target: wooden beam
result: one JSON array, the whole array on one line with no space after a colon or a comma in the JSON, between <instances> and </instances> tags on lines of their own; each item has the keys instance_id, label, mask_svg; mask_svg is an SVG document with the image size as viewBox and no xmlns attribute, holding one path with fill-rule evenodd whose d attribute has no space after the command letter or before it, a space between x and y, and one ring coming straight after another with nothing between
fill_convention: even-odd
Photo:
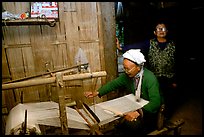
<instances>
[{"instance_id":1,"label":"wooden beam","mask_svg":"<svg viewBox=\"0 0 204 137\"><path fill-rule=\"evenodd\" d=\"M68 123L66 110L65 99L65 95L63 87L64 87L63 82L63 74L61 72L57 72L59 73L56 73L56 81L58 94L59 102L59 108L60 118L62 133L63 135L67 135L69 134L68 129Z\"/></svg>"},{"instance_id":2,"label":"wooden beam","mask_svg":"<svg viewBox=\"0 0 204 137\"><path fill-rule=\"evenodd\" d=\"M52 77L48 78L42 78L30 80L23 81L19 82L4 84L2 84L2 90L12 89L26 87L39 85L55 83L56 79L56 77ZM69 75L65 76L63 76L63 81L77 80L84 79L99 77L103 77L107 75L106 72L107 71L101 71L99 72L85 73Z\"/></svg>"},{"instance_id":3,"label":"wooden beam","mask_svg":"<svg viewBox=\"0 0 204 137\"><path fill-rule=\"evenodd\" d=\"M67 73L75 70L80 68L81 66L88 65L88 63L84 64L82 64L66 68L64 68L57 70L51 71L41 74L39 74L35 75L22 78L13 80L11 81L4 82L3 84L17 82L26 80L34 78L44 77L49 76L53 73L61 72L64 71L62 72Z\"/></svg>"},{"instance_id":4,"label":"wooden beam","mask_svg":"<svg viewBox=\"0 0 204 137\"><path fill-rule=\"evenodd\" d=\"M76 106L73 107L76 109L76 110L82 117L87 123L90 128L90 132L91 132L93 136L96 132L97 135L103 135L103 134L99 129L99 128L98 124L94 124L92 125L90 121L84 116Z\"/></svg>"},{"instance_id":5,"label":"wooden beam","mask_svg":"<svg viewBox=\"0 0 204 137\"><path fill-rule=\"evenodd\" d=\"M149 135L160 135L165 134L168 130L168 128L164 127L164 128L160 130L156 130L148 134Z\"/></svg>"},{"instance_id":6,"label":"wooden beam","mask_svg":"<svg viewBox=\"0 0 204 137\"><path fill-rule=\"evenodd\" d=\"M56 20L54 19L26 19L22 20L18 19L20 20L11 20L5 21L7 20L2 20L2 26L12 26L27 25L52 25L50 24L54 23L53 25L57 24L56 23Z\"/></svg>"}]
</instances>

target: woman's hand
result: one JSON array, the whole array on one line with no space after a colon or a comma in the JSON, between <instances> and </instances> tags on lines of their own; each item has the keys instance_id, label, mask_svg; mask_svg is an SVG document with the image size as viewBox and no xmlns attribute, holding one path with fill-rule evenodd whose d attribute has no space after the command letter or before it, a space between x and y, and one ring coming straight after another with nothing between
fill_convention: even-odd
<instances>
[{"instance_id":1,"label":"woman's hand","mask_svg":"<svg viewBox=\"0 0 204 137\"><path fill-rule=\"evenodd\" d=\"M137 111L131 111L133 112L129 112L125 114L124 118L128 121L135 121L140 115L141 114Z\"/></svg>"},{"instance_id":2,"label":"woman's hand","mask_svg":"<svg viewBox=\"0 0 204 137\"><path fill-rule=\"evenodd\" d=\"M175 88L177 87L177 84L176 83L172 83L172 87Z\"/></svg>"},{"instance_id":3,"label":"woman's hand","mask_svg":"<svg viewBox=\"0 0 204 137\"><path fill-rule=\"evenodd\" d=\"M90 98L92 98L98 95L100 93L97 91L92 91L94 92L90 91L86 91L88 92L84 92L85 97Z\"/></svg>"},{"instance_id":4,"label":"woman's hand","mask_svg":"<svg viewBox=\"0 0 204 137\"><path fill-rule=\"evenodd\" d=\"M122 50L122 47L121 49L120 44L118 38L116 38L116 45L118 50Z\"/></svg>"}]
</instances>

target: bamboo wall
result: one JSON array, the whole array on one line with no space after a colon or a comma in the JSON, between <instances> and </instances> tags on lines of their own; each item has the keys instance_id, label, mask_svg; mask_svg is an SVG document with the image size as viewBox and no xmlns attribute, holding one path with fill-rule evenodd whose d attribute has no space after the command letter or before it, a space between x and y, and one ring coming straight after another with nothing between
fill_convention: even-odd
<instances>
[{"instance_id":1,"label":"bamboo wall","mask_svg":"<svg viewBox=\"0 0 204 137\"><path fill-rule=\"evenodd\" d=\"M66 82L65 85L65 92L68 99L84 101L90 103L94 100L88 100L84 98L83 91L92 90L93 88L97 88L108 81L116 77L117 73L117 67L115 39L115 21L114 2L106 2L102 3L98 2L58 2L59 6L59 20L53 28L47 25L34 25L12 26L2 26L2 82L8 81L39 74L45 73L48 70L55 70L68 67L76 66L75 57L80 48L84 52L88 60L90 72L95 72L105 70L108 74L106 78L98 78L96 86L93 85L95 79L82 80ZM10 109L20 102L24 103L27 102L36 102L52 100L57 102L57 93L55 84L48 84L50 85L31 86L33 87L20 88L2 91L2 111L6 116ZM23 13L30 10L30 2L3 2L2 4L5 10L15 14ZM96 102L100 102L108 98L104 97L102 98L97 98ZM3 120L3 126L5 125Z\"/></svg>"}]
</instances>

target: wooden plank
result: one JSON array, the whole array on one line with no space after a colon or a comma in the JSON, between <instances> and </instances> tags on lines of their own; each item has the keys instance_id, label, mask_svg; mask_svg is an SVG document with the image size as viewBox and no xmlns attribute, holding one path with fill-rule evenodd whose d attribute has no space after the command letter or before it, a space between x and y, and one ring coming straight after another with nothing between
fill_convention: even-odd
<instances>
[{"instance_id":1,"label":"wooden plank","mask_svg":"<svg viewBox=\"0 0 204 137\"><path fill-rule=\"evenodd\" d=\"M9 90L5 92L2 92L2 105L5 105L7 108L9 110L15 106L16 105L16 101L14 97L14 93L13 90ZM9 68L6 55L4 48L2 46L2 74L5 75L10 76ZM2 79L2 82L11 80L9 79Z\"/></svg>"},{"instance_id":2,"label":"wooden plank","mask_svg":"<svg viewBox=\"0 0 204 137\"><path fill-rule=\"evenodd\" d=\"M167 133L168 129L168 128L165 127L160 130L156 130L149 133L147 134L150 135L163 135Z\"/></svg>"},{"instance_id":3,"label":"wooden plank","mask_svg":"<svg viewBox=\"0 0 204 137\"><path fill-rule=\"evenodd\" d=\"M17 2L13 3L15 4L15 12L16 14L20 14L25 13L25 12L30 11L30 3L28 2Z\"/></svg>"},{"instance_id":4,"label":"wooden plank","mask_svg":"<svg viewBox=\"0 0 204 137\"><path fill-rule=\"evenodd\" d=\"M2 91L2 96L3 94L5 95L1 97L3 98L1 99L5 101L5 104L9 112L14 106L16 106L17 105L19 101L17 101L19 100L15 98L17 98L15 92L12 90L4 90L6 91Z\"/></svg>"},{"instance_id":5,"label":"wooden plank","mask_svg":"<svg viewBox=\"0 0 204 137\"><path fill-rule=\"evenodd\" d=\"M28 48L23 48L22 51L23 59L25 70L25 75L27 76L31 76L35 74L35 69L33 56L31 47L26 47ZM36 101L35 102L40 100L39 97L38 88L36 87L27 87L23 93L23 96L24 100L23 98L24 103L27 102L32 102Z\"/></svg>"},{"instance_id":6,"label":"wooden plank","mask_svg":"<svg viewBox=\"0 0 204 137\"><path fill-rule=\"evenodd\" d=\"M52 42L53 42L57 41L57 37L56 28L54 27L45 26L41 26L41 38L39 39L43 40L39 43L42 44L41 50L36 53L38 53L42 55L38 55L38 56L42 62L41 66L42 65L44 69L45 70L41 70L41 72L44 72L48 70L46 69L54 70L55 66L54 67L52 53L53 47ZM48 65L48 66L46 65L47 63ZM56 58L55 56L54 59Z\"/></svg>"},{"instance_id":7,"label":"wooden plank","mask_svg":"<svg viewBox=\"0 0 204 137\"><path fill-rule=\"evenodd\" d=\"M98 21L100 22L99 25L99 34L101 39L100 41L101 47L100 45L101 51L101 61L103 64L101 65L102 69L102 70L106 70L108 75L107 75L106 79L102 78L102 84L106 83L106 81L110 81L116 78L118 73L117 72L117 58L115 40L116 40L115 35L115 6L114 2L108 2L102 3L98 2ZM115 93L113 92L107 95L107 99L110 99L115 97ZM106 98L106 96L104 96L104 101ZM110 54L111 53L113 54Z\"/></svg>"},{"instance_id":8,"label":"wooden plank","mask_svg":"<svg viewBox=\"0 0 204 137\"><path fill-rule=\"evenodd\" d=\"M52 52L52 56L51 56L53 60L53 65L55 70L62 68L64 68L68 67L68 61L69 63L67 56L68 56L67 49L67 45L65 44L61 44L52 46L53 47Z\"/></svg>"},{"instance_id":9,"label":"wooden plank","mask_svg":"<svg viewBox=\"0 0 204 137\"><path fill-rule=\"evenodd\" d=\"M65 30L66 32L67 49L68 51L66 52L70 53L68 55L68 61L69 59L68 65L70 66L77 65L74 62L74 56L77 52L79 47L79 38L78 25L79 27L78 22L77 11L75 12L64 12L64 18L63 18ZM75 6L78 2L72 2L70 3L66 3L71 5Z\"/></svg>"},{"instance_id":10,"label":"wooden plank","mask_svg":"<svg viewBox=\"0 0 204 137\"><path fill-rule=\"evenodd\" d=\"M6 48L18 48L31 47L31 44L29 43L22 43L22 44L8 45L4 44L3 47Z\"/></svg>"},{"instance_id":11,"label":"wooden plank","mask_svg":"<svg viewBox=\"0 0 204 137\"><path fill-rule=\"evenodd\" d=\"M2 47L6 48L4 47L7 47L4 45L8 44L9 34L8 36L9 32L7 29L7 27L2 27Z\"/></svg>"},{"instance_id":12,"label":"wooden plank","mask_svg":"<svg viewBox=\"0 0 204 137\"><path fill-rule=\"evenodd\" d=\"M97 12L98 26L99 41L99 50L101 65L101 70L105 70L105 58L104 53L105 55L104 50L104 45L105 47L104 40L103 29L102 18L101 11L102 13L101 8L101 3L97 2ZM103 79L102 83L106 82L104 80Z\"/></svg>"},{"instance_id":13,"label":"wooden plank","mask_svg":"<svg viewBox=\"0 0 204 137\"><path fill-rule=\"evenodd\" d=\"M8 49L7 48L6 53L8 57L8 61L9 65L12 78L15 79L20 78L25 76L24 71L24 69L22 57L22 52L20 48L11 48L13 49Z\"/></svg>"},{"instance_id":14,"label":"wooden plank","mask_svg":"<svg viewBox=\"0 0 204 137\"><path fill-rule=\"evenodd\" d=\"M80 40L98 40L98 28L97 15L96 2L91 2L85 3L87 2L80 2L82 3L77 3L77 13L79 25L79 36Z\"/></svg>"},{"instance_id":15,"label":"wooden plank","mask_svg":"<svg viewBox=\"0 0 204 137\"><path fill-rule=\"evenodd\" d=\"M16 44L20 44L22 42L20 40L19 27L18 28L14 27L12 31L13 31L14 35L14 43Z\"/></svg>"},{"instance_id":16,"label":"wooden plank","mask_svg":"<svg viewBox=\"0 0 204 137\"><path fill-rule=\"evenodd\" d=\"M52 28L53 26L50 25L56 25L56 23L57 23L55 19L31 19L27 18L29 19L22 19L24 20L19 19L15 20L7 20L9 21L2 20L2 26L21 26L25 25L23 26L30 25L47 25L47 26Z\"/></svg>"},{"instance_id":17,"label":"wooden plank","mask_svg":"<svg viewBox=\"0 0 204 137\"><path fill-rule=\"evenodd\" d=\"M60 55L61 53L62 59L62 65L63 67L62 68L68 67L68 60L67 55L68 57L67 49L67 45L65 44L59 45L59 49L58 47L59 51Z\"/></svg>"},{"instance_id":18,"label":"wooden plank","mask_svg":"<svg viewBox=\"0 0 204 137\"><path fill-rule=\"evenodd\" d=\"M20 78L25 76L23 62L22 57L22 53L21 48L11 48L13 49L8 49L7 48L6 53L8 57L8 61L9 65L12 78L13 79L15 79ZM22 90L23 92L23 89L16 89L15 91L14 89L16 100L16 102L20 102L20 95Z\"/></svg>"},{"instance_id":19,"label":"wooden plank","mask_svg":"<svg viewBox=\"0 0 204 137\"><path fill-rule=\"evenodd\" d=\"M38 66L35 70L37 74L41 73L46 72L45 66L47 62L50 62L49 56L50 58L49 49L46 49L46 47L47 41L43 40L46 38L43 39L42 28L41 26L30 26L30 32L31 38L30 36L32 48L34 59L35 66Z\"/></svg>"},{"instance_id":20,"label":"wooden plank","mask_svg":"<svg viewBox=\"0 0 204 137\"><path fill-rule=\"evenodd\" d=\"M100 71L101 69L100 55L99 52L100 52L99 49L99 43L80 43L80 45L85 54L87 59L88 59L89 66L90 68L90 72Z\"/></svg>"},{"instance_id":21,"label":"wooden plank","mask_svg":"<svg viewBox=\"0 0 204 137\"><path fill-rule=\"evenodd\" d=\"M57 23L55 27L56 27L57 31L57 36L59 41L65 41L66 40L66 36L65 21L65 16L64 11L65 13L64 8L64 6L65 8L68 3L70 6L70 2L60 2L58 3L60 8L59 9L59 16L60 20L59 23Z\"/></svg>"},{"instance_id":22,"label":"wooden plank","mask_svg":"<svg viewBox=\"0 0 204 137\"><path fill-rule=\"evenodd\" d=\"M67 55L68 57L67 48L67 41L65 41L66 36L65 35L64 23L65 22L61 21L53 28L48 30L50 30L50 31L45 33L43 30L43 33L48 34L49 34L50 38L50 45L49 47L47 43L48 48L50 48L50 54L52 58L53 69L58 69L66 67L68 67L68 60ZM59 15L63 14L62 8L58 8L61 10L58 12L62 13ZM59 6L63 6L60 2L59 5ZM55 57L57 56L58 58Z\"/></svg>"},{"instance_id":23,"label":"wooden plank","mask_svg":"<svg viewBox=\"0 0 204 137\"><path fill-rule=\"evenodd\" d=\"M13 14L17 14L15 12L15 2L2 2L2 4L5 10L6 10Z\"/></svg>"},{"instance_id":24,"label":"wooden plank","mask_svg":"<svg viewBox=\"0 0 204 137\"><path fill-rule=\"evenodd\" d=\"M19 26L18 29L19 34L20 38L19 43L30 43L30 33L28 27L29 26Z\"/></svg>"},{"instance_id":25,"label":"wooden plank","mask_svg":"<svg viewBox=\"0 0 204 137\"><path fill-rule=\"evenodd\" d=\"M69 86L71 87L66 87L65 90L66 90L65 92L66 94L70 94L72 100L77 101L76 105L77 105L78 108L81 108L81 105L79 104L78 103L79 100L83 101L85 100L85 96L82 94L83 92L82 93L83 89L83 82L82 84L83 80L79 80L77 81L70 81L68 82L68 86ZM78 86L76 87L73 86L75 85L78 84Z\"/></svg>"},{"instance_id":26,"label":"wooden plank","mask_svg":"<svg viewBox=\"0 0 204 137\"><path fill-rule=\"evenodd\" d=\"M49 43L51 36L55 36L53 38L57 39L55 38L57 38L56 33L56 28L55 27L51 27L46 25L41 25L42 38L44 39L45 37L45 41L46 39L49 40L45 42L48 42L44 44L47 44L45 45L46 47Z\"/></svg>"},{"instance_id":27,"label":"wooden plank","mask_svg":"<svg viewBox=\"0 0 204 137\"><path fill-rule=\"evenodd\" d=\"M31 42L30 39L30 33L28 28L30 27L27 26L20 26L18 27L19 31L18 29L20 38L20 44L26 43L30 43Z\"/></svg>"},{"instance_id":28,"label":"wooden plank","mask_svg":"<svg viewBox=\"0 0 204 137\"><path fill-rule=\"evenodd\" d=\"M63 12L76 12L76 3L74 2L63 2L63 6L60 7L64 7L60 9L63 10Z\"/></svg>"},{"instance_id":29,"label":"wooden plank","mask_svg":"<svg viewBox=\"0 0 204 137\"><path fill-rule=\"evenodd\" d=\"M7 59L4 47L2 45L2 75L5 76L10 76L10 72L9 71ZM9 81L10 79L9 78L5 79L2 78L2 82Z\"/></svg>"},{"instance_id":30,"label":"wooden plank","mask_svg":"<svg viewBox=\"0 0 204 137\"><path fill-rule=\"evenodd\" d=\"M16 28L13 26L9 26L11 27L4 26L6 27L2 27L4 37L5 43L5 45L15 45L16 44L15 41L15 36L16 34L14 30Z\"/></svg>"},{"instance_id":31,"label":"wooden plank","mask_svg":"<svg viewBox=\"0 0 204 137\"><path fill-rule=\"evenodd\" d=\"M1 105L3 109L3 106L7 108L7 103L5 98L6 94L5 96L6 92L2 92L2 101L1 102L2 104Z\"/></svg>"},{"instance_id":32,"label":"wooden plank","mask_svg":"<svg viewBox=\"0 0 204 137\"><path fill-rule=\"evenodd\" d=\"M32 49L31 47L24 47L23 49L22 47L23 62L24 62L25 70L25 76L30 76L35 74L35 68L33 56Z\"/></svg>"},{"instance_id":33,"label":"wooden plank","mask_svg":"<svg viewBox=\"0 0 204 137\"><path fill-rule=\"evenodd\" d=\"M115 7L114 2L107 2L103 3L100 3L101 15L100 19L103 19L101 20L102 22L101 27L103 27L99 33L103 35L103 40L102 40L104 44L103 45L104 53L102 53L102 57L104 54L104 61L101 62L105 62L105 70L107 70L108 76L107 75L107 80L109 81L117 77L117 59L116 48L116 44L115 39L116 41L115 32L115 20L114 16L115 12L114 7ZM113 54L110 54L111 53Z\"/></svg>"},{"instance_id":34,"label":"wooden plank","mask_svg":"<svg viewBox=\"0 0 204 137\"><path fill-rule=\"evenodd\" d=\"M37 67L36 68L36 72L37 74L44 73L46 72L48 68L51 70L53 69L52 62L51 54L50 42L51 37L50 30L47 30L51 27L33 26L32 27L32 35L31 39L32 43L34 56L35 66L39 66ZM38 90L40 99L41 101L49 99L48 98L48 96L46 96L47 92L45 87L47 86L43 85L42 86L38 86ZM48 67L45 65L48 64ZM49 32L48 34L45 33Z\"/></svg>"}]
</instances>

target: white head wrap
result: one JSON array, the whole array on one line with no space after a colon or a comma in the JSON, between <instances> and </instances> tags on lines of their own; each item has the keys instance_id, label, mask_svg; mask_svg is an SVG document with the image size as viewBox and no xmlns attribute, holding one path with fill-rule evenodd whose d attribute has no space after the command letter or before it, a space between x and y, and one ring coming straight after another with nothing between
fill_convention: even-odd
<instances>
[{"instance_id":1,"label":"white head wrap","mask_svg":"<svg viewBox=\"0 0 204 137\"><path fill-rule=\"evenodd\" d=\"M128 59L140 65L142 65L145 61L146 63L146 61L143 54L140 52L140 49L131 49L127 51L123 54L123 57Z\"/></svg>"}]
</instances>

